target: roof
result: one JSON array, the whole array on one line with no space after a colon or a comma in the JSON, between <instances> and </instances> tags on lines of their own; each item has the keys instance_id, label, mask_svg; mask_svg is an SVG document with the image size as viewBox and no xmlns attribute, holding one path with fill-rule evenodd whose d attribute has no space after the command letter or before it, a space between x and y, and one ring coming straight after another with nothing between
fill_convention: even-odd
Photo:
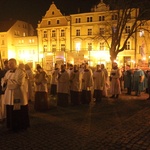
<instances>
[{"instance_id":1,"label":"roof","mask_svg":"<svg viewBox=\"0 0 150 150\"><path fill-rule=\"evenodd\" d=\"M1 21L0 22L0 32L6 32L13 26L16 21L16 20L9 19L11 20Z\"/></svg>"}]
</instances>

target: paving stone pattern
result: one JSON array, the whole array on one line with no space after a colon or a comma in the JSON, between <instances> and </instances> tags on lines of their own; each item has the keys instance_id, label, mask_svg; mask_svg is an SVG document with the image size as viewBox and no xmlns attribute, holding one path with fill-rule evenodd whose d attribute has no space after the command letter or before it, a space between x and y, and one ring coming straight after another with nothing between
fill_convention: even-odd
<instances>
[{"instance_id":1,"label":"paving stone pattern","mask_svg":"<svg viewBox=\"0 0 150 150\"><path fill-rule=\"evenodd\" d=\"M104 98L101 103L96 104L92 101L90 105L70 106L65 108L59 107L51 107L50 111L44 112L35 112L33 108L33 103L29 104L30 111L30 115L31 127L26 131L15 133L8 131L7 130L4 124L0 124L0 150L150 150L150 101L145 100L148 95L144 94L140 97L122 95L117 101L116 99Z\"/></svg>"}]
</instances>

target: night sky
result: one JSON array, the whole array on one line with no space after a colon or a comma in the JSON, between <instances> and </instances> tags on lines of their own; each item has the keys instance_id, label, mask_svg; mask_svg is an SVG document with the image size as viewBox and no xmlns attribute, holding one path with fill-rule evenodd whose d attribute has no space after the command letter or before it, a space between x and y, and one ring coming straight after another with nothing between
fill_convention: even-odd
<instances>
[{"instance_id":1,"label":"night sky","mask_svg":"<svg viewBox=\"0 0 150 150\"><path fill-rule=\"evenodd\" d=\"M37 27L37 25L38 21L42 19L42 16L44 16L46 12L49 8L52 3L52 1L55 3L57 8L60 9L61 13L66 15L70 14L77 13L78 8L80 8L80 12L89 12L92 7L99 2L101 1L99 0L4 0L0 0L0 21L7 20L10 18L15 19L26 21L30 23L35 27Z\"/></svg>"}]
</instances>

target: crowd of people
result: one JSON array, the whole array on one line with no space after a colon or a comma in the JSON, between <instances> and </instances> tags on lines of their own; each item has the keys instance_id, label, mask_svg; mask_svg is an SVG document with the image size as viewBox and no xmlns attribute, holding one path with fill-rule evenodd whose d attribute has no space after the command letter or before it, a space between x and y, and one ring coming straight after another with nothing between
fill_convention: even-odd
<instances>
[{"instance_id":1,"label":"crowd of people","mask_svg":"<svg viewBox=\"0 0 150 150\"><path fill-rule=\"evenodd\" d=\"M34 72L28 64L24 64L22 63L18 65L16 59L12 59L4 61L5 68L0 70L0 79L1 83L0 90L1 100L0 98L1 105L0 116L1 120L5 120L6 122L7 128L15 131L27 129L30 125L29 117L28 112L28 103L34 101L34 109L37 111L44 111L49 109L49 104L48 97L55 98L57 99L57 105L64 107L71 105L89 104L92 100L96 103L100 102L103 97L108 98L118 99L123 90L127 91L126 95L133 95L133 91L135 96L140 96L143 91L148 92L148 100L150 100L150 70L145 71L141 69L137 66L133 69L131 69L130 65L126 65L125 68L120 68L116 62L113 62L109 73L107 69L104 64L99 64L92 68L86 62L80 65L64 64L55 64L55 65L49 76L39 63L36 65L36 69Z\"/></svg>"}]
</instances>

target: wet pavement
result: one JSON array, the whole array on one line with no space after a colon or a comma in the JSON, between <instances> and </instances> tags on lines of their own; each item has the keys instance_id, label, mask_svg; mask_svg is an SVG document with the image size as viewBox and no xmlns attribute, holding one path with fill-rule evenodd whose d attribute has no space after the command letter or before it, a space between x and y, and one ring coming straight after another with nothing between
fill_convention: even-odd
<instances>
[{"instance_id":1,"label":"wet pavement","mask_svg":"<svg viewBox=\"0 0 150 150\"><path fill-rule=\"evenodd\" d=\"M6 129L5 124L0 124L0 150L150 150L150 101L146 100L148 96L145 92L140 97L134 96L128 96L123 94L117 99L103 98L100 103L95 103L92 101L90 105L69 106L64 108L55 105L55 101L50 102L51 106L49 111L43 112L36 112L33 107L34 103L32 101L29 105L30 115L30 119L31 127L26 131L15 133L11 132Z\"/></svg>"}]
</instances>

